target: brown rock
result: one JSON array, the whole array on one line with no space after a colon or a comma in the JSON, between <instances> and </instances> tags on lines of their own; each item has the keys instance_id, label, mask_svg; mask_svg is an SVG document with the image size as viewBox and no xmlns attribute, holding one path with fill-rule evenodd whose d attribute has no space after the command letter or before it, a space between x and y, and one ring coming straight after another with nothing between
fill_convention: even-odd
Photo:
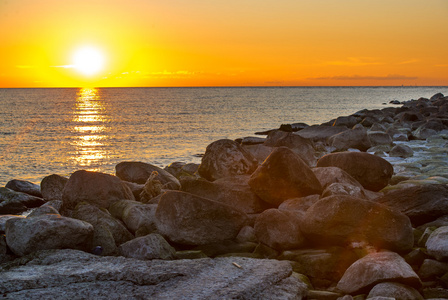
<instances>
[{"instance_id":1,"label":"brown rock","mask_svg":"<svg viewBox=\"0 0 448 300\"><path fill-rule=\"evenodd\" d=\"M229 239L234 239L237 235L240 229L246 224L248 219L246 214L230 206L214 201L196 196L188 193L175 191L167 191L160 199L155 215L157 228L162 235L172 241L177 243L189 245L201 245L219 242Z\"/></svg>"},{"instance_id":2,"label":"brown rock","mask_svg":"<svg viewBox=\"0 0 448 300\"><path fill-rule=\"evenodd\" d=\"M314 194L320 194L322 191L322 187L314 174L305 162L296 154L291 150L285 147L280 147L275 149L262 165L253 173L249 181L249 184L254 192L263 200L276 206L280 205L284 201L291 198L302 197Z\"/></svg>"},{"instance_id":3,"label":"brown rock","mask_svg":"<svg viewBox=\"0 0 448 300\"><path fill-rule=\"evenodd\" d=\"M279 250L285 250L299 248L304 245L304 237L300 230L300 224L301 222L299 216L293 212L279 210L277 209L269 209L260 214L256 219L254 229L258 240L272 248Z\"/></svg>"},{"instance_id":4,"label":"brown rock","mask_svg":"<svg viewBox=\"0 0 448 300\"><path fill-rule=\"evenodd\" d=\"M61 210L62 214L66 210L73 210L79 202L87 202L101 208L108 208L110 204L116 201L125 199L134 200L134 197L130 189L117 177L112 175L96 172L90 172L82 170L73 173L64 188L62 198L63 203Z\"/></svg>"},{"instance_id":5,"label":"brown rock","mask_svg":"<svg viewBox=\"0 0 448 300\"><path fill-rule=\"evenodd\" d=\"M338 167L342 169L350 175L362 185L366 189L374 191L378 191L387 186L389 181L393 174L393 168L390 163L380 157L362 152L343 152L339 153L332 153L324 156L318 161L317 166L320 167Z\"/></svg>"},{"instance_id":6,"label":"brown rock","mask_svg":"<svg viewBox=\"0 0 448 300\"><path fill-rule=\"evenodd\" d=\"M318 244L331 245L339 245L344 246L352 243L372 245L380 249L389 249L395 251L406 251L412 248L414 240L412 228L409 218L402 214L383 205L377 203L348 196L331 196L322 199L309 208L305 214L301 229L308 239Z\"/></svg>"},{"instance_id":7,"label":"brown rock","mask_svg":"<svg viewBox=\"0 0 448 300\"><path fill-rule=\"evenodd\" d=\"M237 175L250 174L257 168L258 164L257 159L236 142L228 139L223 139L214 142L207 146L206 151L202 159L201 164L199 167L198 172L202 177L208 180L213 181L220 178Z\"/></svg>"}]
</instances>

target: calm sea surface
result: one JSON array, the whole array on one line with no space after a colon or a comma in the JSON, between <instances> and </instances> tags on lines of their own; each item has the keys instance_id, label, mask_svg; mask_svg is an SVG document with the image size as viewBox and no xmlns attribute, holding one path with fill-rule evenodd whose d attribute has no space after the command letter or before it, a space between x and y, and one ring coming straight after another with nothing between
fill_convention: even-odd
<instances>
[{"instance_id":1,"label":"calm sea surface","mask_svg":"<svg viewBox=\"0 0 448 300\"><path fill-rule=\"evenodd\" d=\"M270 88L113 88L87 89L0 89L0 187L11 179L21 179L39 183L43 177L54 173L66 176L75 171L81 169L113 173L115 165L119 162L127 160L143 161L163 167L175 161L200 162L199 154L204 153L206 146L213 141L224 138L233 139L246 136L253 136L255 132L279 127L283 123L305 122L311 125L325 122L342 115L348 115L364 108L372 109L385 107L384 103L394 100L401 101L429 97L438 92L448 94L448 87L350 87L328 88L276 87Z\"/></svg>"}]
</instances>

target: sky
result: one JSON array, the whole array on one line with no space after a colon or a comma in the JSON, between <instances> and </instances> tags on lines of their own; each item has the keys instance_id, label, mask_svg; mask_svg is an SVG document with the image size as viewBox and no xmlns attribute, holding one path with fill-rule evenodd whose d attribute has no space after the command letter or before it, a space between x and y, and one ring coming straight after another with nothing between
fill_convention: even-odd
<instances>
[{"instance_id":1,"label":"sky","mask_svg":"<svg viewBox=\"0 0 448 300\"><path fill-rule=\"evenodd\" d=\"M431 86L448 86L448 26L446 20L448 12L448 0L261 0L166 0L162 1L148 0L0 0L0 87L74 87L193 86L398 86L404 85Z\"/></svg>"}]
</instances>

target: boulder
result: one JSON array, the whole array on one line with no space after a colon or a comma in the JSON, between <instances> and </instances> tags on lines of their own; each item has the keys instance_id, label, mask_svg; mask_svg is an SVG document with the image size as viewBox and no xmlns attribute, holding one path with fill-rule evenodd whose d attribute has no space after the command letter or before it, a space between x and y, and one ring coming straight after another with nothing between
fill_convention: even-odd
<instances>
[{"instance_id":1,"label":"boulder","mask_svg":"<svg viewBox=\"0 0 448 300\"><path fill-rule=\"evenodd\" d=\"M315 155L315 153L312 142L308 139L302 137L302 136L292 133L286 133L281 131L280 137L277 137L277 132L270 133L264 145L271 147L286 147L290 149L301 157L303 161L307 163L309 167L315 166L317 161Z\"/></svg>"},{"instance_id":2,"label":"boulder","mask_svg":"<svg viewBox=\"0 0 448 300\"><path fill-rule=\"evenodd\" d=\"M266 138L255 137L249 136L250 137L245 137L241 139L240 143L243 145L252 145L263 144L265 142Z\"/></svg>"},{"instance_id":3,"label":"boulder","mask_svg":"<svg viewBox=\"0 0 448 300\"><path fill-rule=\"evenodd\" d=\"M344 126L350 128L354 127L358 122L358 118L354 116L341 116L337 118L336 119L333 124L333 126Z\"/></svg>"},{"instance_id":4,"label":"boulder","mask_svg":"<svg viewBox=\"0 0 448 300\"><path fill-rule=\"evenodd\" d=\"M390 150L389 155L391 157L398 157L405 158L412 157L414 154L414 150L413 152L412 148L407 145L403 144L399 144L395 146Z\"/></svg>"},{"instance_id":5,"label":"boulder","mask_svg":"<svg viewBox=\"0 0 448 300\"><path fill-rule=\"evenodd\" d=\"M178 179L180 179L184 177L191 177L196 178L197 176L196 174L198 170L199 166L199 164L194 163L174 162L164 168L164 169Z\"/></svg>"},{"instance_id":6,"label":"boulder","mask_svg":"<svg viewBox=\"0 0 448 300\"><path fill-rule=\"evenodd\" d=\"M389 297L393 299L400 300L424 300L423 296L414 288L400 283L392 282L383 282L375 285L369 293L366 299L370 299L376 297Z\"/></svg>"},{"instance_id":7,"label":"boulder","mask_svg":"<svg viewBox=\"0 0 448 300\"><path fill-rule=\"evenodd\" d=\"M91 241L93 234L93 225L83 221L65 217L58 215L50 214L31 218L17 218L11 219L6 222L6 241L8 246L15 255L22 256L38 250L55 249L61 249L66 248L86 250L91 247Z\"/></svg>"},{"instance_id":8,"label":"boulder","mask_svg":"<svg viewBox=\"0 0 448 300\"><path fill-rule=\"evenodd\" d=\"M27 216L29 218L44 215L48 214L52 214L59 215L59 211L54 208L55 207L42 205L42 206L39 207L35 209Z\"/></svg>"},{"instance_id":9,"label":"boulder","mask_svg":"<svg viewBox=\"0 0 448 300\"><path fill-rule=\"evenodd\" d=\"M338 167L317 167L312 169L312 170L324 189L330 185L334 183L345 183L362 188L362 185L345 171Z\"/></svg>"},{"instance_id":10,"label":"boulder","mask_svg":"<svg viewBox=\"0 0 448 300\"><path fill-rule=\"evenodd\" d=\"M265 159L269 156L273 149L272 147L269 147L262 144L259 144L255 145L243 145L243 148L254 156L258 162L258 164L259 164L263 163Z\"/></svg>"},{"instance_id":11,"label":"boulder","mask_svg":"<svg viewBox=\"0 0 448 300\"><path fill-rule=\"evenodd\" d=\"M158 175L155 179L159 180L162 184L164 189L173 189L177 190L181 187L178 179L168 172L158 167L148 163L132 161L126 161L118 163L115 168L116 172L116 176L123 180L140 184L145 184L147 180L154 171L158 173Z\"/></svg>"},{"instance_id":12,"label":"boulder","mask_svg":"<svg viewBox=\"0 0 448 300\"><path fill-rule=\"evenodd\" d=\"M140 196L144 189L145 185L143 184L139 184L132 182L126 181L122 181L131 191L134 196L135 200L140 201L142 201L142 199L140 199Z\"/></svg>"},{"instance_id":13,"label":"boulder","mask_svg":"<svg viewBox=\"0 0 448 300\"><path fill-rule=\"evenodd\" d=\"M17 192L5 187L0 187L0 214L15 214L23 212L31 208L39 207L46 202L41 198L24 193L20 192Z\"/></svg>"},{"instance_id":14,"label":"boulder","mask_svg":"<svg viewBox=\"0 0 448 300\"><path fill-rule=\"evenodd\" d=\"M332 153L324 156L317 162L317 167L338 167L345 171L357 181L366 189L376 192L387 186L394 172L392 165L383 158L370 154L362 152L342 152L338 153Z\"/></svg>"},{"instance_id":15,"label":"boulder","mask_svg":"<svg viewBox=\"0 0 448 300\"><path fill-rule=\"evenodd\" d=\"M376 199L376 201L399 211L408 216L412 222L416 226L436 220L437 218L448 214L448 186L440 184L429 184L427 185L421 185L390 191L383 196Z\"/></svg>"},{"instance_id":16,"label":"boulder","mask_svg":"<svg viewBox=\"0 0 448 300\"><path fill-rule=\"evenodd\" d=\"M6 243L6 239L5 235L0 235L0 264L2 264L12 260L15 258L10 252L8 248Z\"/></svg>"},{"instance_id":17,"label":"boulder","mask_svg":"<svg viewBox=\"0 0 448 300\"><path fill-rule=\"evenodd\" d=\"M224 177L247 174L251 174L256 169L258 165L257 159L236 142L228 139L223 139L216 141L207 146L206 151L199 166L198 173L204 178L211 181Z\"/></svg>"},{"instance_id":18,"label":"boulder","mask_svg":"<svg viewBox=\"0 0 448 300\"><path fill-rule=\"evenodd\" d=\"M116 246L118 246L134 238L134 237L121 222L113 217L108 211L86 203L79 203L76 207L72 214L73 218L87 222L93 225L95 230L100 226L107 229L110 232L114 239ZM95 246L101 245L100 243L96 243Z\"/></svg>"},{"instance_id":19,"label":"boulder","mask_svg":"<svg viewBox=\"0 0 448 300\"><path fill-rule=\"evenodd\" d=\"M145 236L136 238L129 241L123 244L119 247L120 251L124 257L140 259L140 260L163 259L167 260L174 259L176 251L161 235L153 233Z\"/></svg>"},{"instance_id":20,"label":"boulder","mask_svg":"<svg viewBox=\"0 0 448 300\"><path fill-rule=\"evenodd\" d=\"M152 232L157 230L155 223L155 213L157 208L157 204L143 204L139 202L130 200L121 200L116 202L115 202L109 207L109 211L113 217L123 221L123 222L130 231L135 234L140 228L144 228L148 231Z\"/></svg>"},{"instance_id":21,"label":"boulder","mask_svg":"<svg viewBox=\"0 0 448 300\"><path fill-rule=\"evenodd\" d=\"M285 250L299 248L304 245L304 238L299 226L301 222L299 217L296 213L288 211L284 211L276 209L269 209L261 213L256 219L254 227L257 240L276 250Z\"/></svg>"},{"instance_id":22,"label":"boulder","mask_svg":"<svg viewBox=\"0 0 448 300\"><path fill-rule=\"evenodd\" d=\"M430 259L424 259L419 269L418 270L418 274L421 280L425 281L436 280L439 278L441 278L444 274L448 273L448 263L446 262L441 262L436 260Z\"/></svg>"},{"instance_id":23,"label":"boulder","mask_svg":"<svg viewBox=\"0 0 448 300\"><path fill-rule=\"evenodd\" d=\"M430 255L441 261L448 259L448 226L442 226L433 231L426 242L426 247L429 255Z\"/></svg>"},{"instance_id":24,"label":"boulder","mask_svg":"<svg viewBox=\"0 0 448 300\"><path fill-rule=\"evenodd\" d=\"M361 187L347 183L332 183L326 187L322 193L321 197L323 198L335 195L345 195L359 198L364 199L368 199L368 198L365 194L364 189L361 185Z\"/></svg>"},{"instance_id":25,"label":"boulder","mask_svg":"<svg viewBox=\"0 0 448 300\"><path fill-rule=\"evenodd\" d=\"M327 140L330 146L334 147L336 151L344 151L353 148L358 149L362 151L365 151L372 146L367 135L367 130L361 124L357 124L353 129L342 132L332 136Z\"/></svg>"},{"instance_id":26,"label":"boulder","mask_svg":"<svg viewBox=\"0 0 448 300\"><path fill-rule=\"evenodd\" d=\"M247 223L248 219L246 214L230 206L214 201L183 192L167 191L160 199L155 215L157 228L162 235L172 241L177 243L189 245L201 245L213 243L235 238L242 227Z\"/></svg>"},{"instance_id":27,"label":"boulder","mask_svg":"<svg viewBox=\"0 0 448 300\"><path fill-rule=\"evenodd\" d=\"M341 247L330 247L323 249L302 249L285 251L277 258L280 260L286 260L296 262L293 266L294 271L309 277L314 287L326 288L331 284L340 280L347 269L351 265L358 259L358 257L354 250Z\"/></svg>"},{"instance_id":28,"label":"boulder","mask_svg":"<svg viewBox=\"0 0 448 300\"><path fill-rule=\"evenodd\" d=\"M182 186L181 190L201 197L229 205L248 214L259 213L269 208L270 206L259 198L251 189L248 183L249 177L248 175L238 175L236 176L222 178L212 182L202 179L185 179L180 181Z\"/></svg>"},{"instance_id":29,"label":"boulder","mask_svg":"<svg viewBox=\"0 0 448 300\"><path fill-rule=\"evenodd\" d=\"M236 242L240 243L251 242L256 242L258 241L256 236L255 233L255 229L252 227L248 225L246 225L240 230L236 238L235 237Z\"/></svg>"},{"instance_id":30,"label":"boulder","mask_svg":"<svg viewBox=\"0 0 448 300\"><path fill-rule=\"evenodd\" d=\"M64 210L73 210L79 202L87 202L101 208L108 208L110 204L116 201L126 199L131 200L135 199L131 191L118 177L111 175L98 172L92 172L81 170L73 173L64 188L62 198L63 204L61 209L64 214Z\"/></svg>"},{"instance_id":31,"label":"boulder","mask_svg":"<svg viewBox=\"0 0 448 300\"><path fill-rule=\"evenodd\" d=\"M31 182L22 180L13 179L8 182L5 186L5 187L15 191L24 193L41 198L42 198L42 194L41 191L40 186Z\"/></svg>"},{"instance_id":32,"label":"boulder","mask_svg":"<svg viewBox=\"0 0 448 300\"><path fill-rule=\"evenodd\" d=\"M47 201L58 200L62 200L62 193L66 183L68 182L68 178L55 174L54 174L44 177L40 184L41 194L42 192L42 197Z\"/></svg>"},{"instance_id":33,"label":"boulder","mask_svg":"<svg viewBox=\"0 0 448 300\"><path fill-rule=\"evenodd\" d=\"M0 235L5 233L6 227L6 221L10 219L17 218L25 218L25 216L21 215L0 215Z\"/></svg>"},{"instance_id":34,"label":"boulder","mask_svg":"<svg viewBox=\"0 0 448 300\"><path fill-rule=\"evenodd\" d=\"M367 291L374 286L379 283L387 281L401 283L416 288L420 288L421 282L417 275L401 256L393 252L385 251L380 252L374 252L367 255L353 263L346 271L341 279L337 284L337 288L343 292L349 294L358 294Z\"/></svg>"},{"instance_id":35,"label":"boulder","mask_svg":"<svg viewBox=\"0 0 448 300\"><path fill-rule=\"evenodd\" d=\"M266 160L250 177L249 184L253 191L263 200L275 206L279 206L284 201L291 198L302 197L314 194L320 194L322 191L322 187L312 171L304 161L295 153L291 150L285 147L279 147L274 150Z\"/></svg>"},{"instance_id":36,"label":"boulder","mask_svg":"<svg viewBox=\"0 0 448 300\"><path fill-rule=\"evenodd\" d=\"M324 198L318 201L306 211L301 228L306 237L310 240L318 244L331 245L340 245L342 246L353 243L365 243L381 249L389 249L395 251L403 252L412 249L414 240L412 228L409 218L402 214L383 205L377 203L348 196L338 195Z\"/></svg>"},{"instance_id":37,"label":"boulder","mask_svg":"<svg viewBox=\"0 0 448 300\"><path fill-rule=\"evenodd\" d=\"M235 257L226 258L165 261L161 260L144 261L122 257L102 257L75 250L54 250L39 252L8 267L0 268L0 291L3 297L16 300L35 299L79 299L81 294L83 299L234 299L305 299L307 290L306 284L291 275L292 271L289 262L272 260L263 260Z\"/></svg>"},{"instance_id":38,"label":"boulder","mask_svg":"<svg viewBox=\"0 0 448 300\"><path fill-rule=\"evenodd\" d=\"M328 138L342 132L349 130L347 127L341 126L316 125L312 125L296 133L296 134L300 136L311 140L314 142L323 141L321 142L326 142Z\"/></svg>"},{"instance_id":39,"label":"boulder","mask_svg":"<svg viewBox=\"0 0 448 300\"><path fill-rule=\"evenodd\" d=\"M299 215L303 215L313 204L320 200L320 195L314 194L316 195L311 195L303 197L289 199L280 204L278 208L279 210L294 211Z\"/></svg>"},{"instance_id":40,"label":"boulder","mask_svg":"<svg viewBox=\"0 0 448 300\"><path fill-rule=\"evenodd\" d=\"M367 134L368 138L370 142L371 146L386 145L392 145L393 143L392 139L390 135L384 132L378 131L369 131Z\"/></svg>"}]
</instances>

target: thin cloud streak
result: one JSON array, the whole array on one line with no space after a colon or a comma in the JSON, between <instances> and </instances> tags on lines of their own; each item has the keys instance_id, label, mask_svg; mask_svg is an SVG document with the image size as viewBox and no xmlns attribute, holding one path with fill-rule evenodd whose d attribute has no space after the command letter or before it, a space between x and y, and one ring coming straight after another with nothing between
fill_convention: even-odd
<instances>
[{"instance_id":1,"label":"thin cloud streak","mask_svg":"<svg viewBox=\"0 0 448 300\"><path fill-rule=\"evenodd\" d=\"M309 78L307 79L322 80L415 80L419 77L415 77L402 75L389 74L391 75L383 76L362 76L358 75L346 76L333 76L321 77Z\"/></svg>"},{"instance_id":2,"label":"thin cloud streak","mask_svg":"<svg viewBox=\"0 0 448 300\"><path fill-rule=\"evenodd\" d=\"M360 66L381 65L385 64L382 62L373 61L375 60L374 58L364 57L351 57L346 60L340 61L330 61L324 62L324 65L346 66L351 66L355 67Z\"/></svg>"}]
</instances>

